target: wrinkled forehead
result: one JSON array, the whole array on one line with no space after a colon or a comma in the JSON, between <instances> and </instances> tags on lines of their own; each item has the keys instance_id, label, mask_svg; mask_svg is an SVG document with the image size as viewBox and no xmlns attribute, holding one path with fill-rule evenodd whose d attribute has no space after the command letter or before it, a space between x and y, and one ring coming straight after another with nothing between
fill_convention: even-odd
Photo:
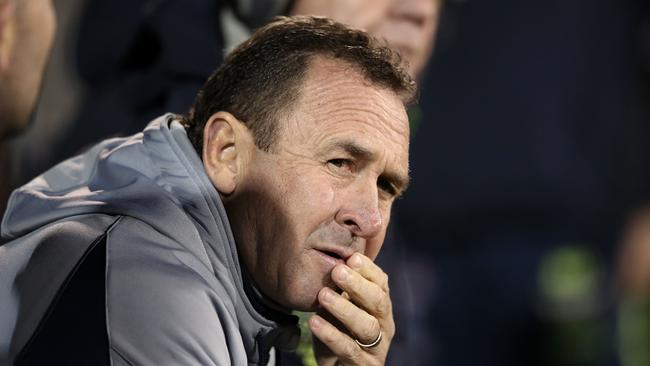
<instances>
[{"instance_id":1,"label":"wrinkled forehead","mask_svg":"<svg viewBox=\"0 0 650 366\"><path fill-rule=\"evenodd\" d=\"M361 149L371 152L373 157L392 165L398 164L408 170L409 123L404 104L398 95L391 90L368 81L359 71L345 62L329 59L315 59L310 66L304 80L290 117L285 126L285 137L295 140L284 142L290 144L302 141L314 148L325 146L351 146L350 142L354 142Z\"/></svg>"},{"instance_id":2,"label":"wrinkled forehead","mask_svg":"<svg viewBox=\"0 0 650 366\"><path fill-rule=\"evenodd\" d=\"M408 118L406 114L405 104L411 100L409 95L406 100L394 91L367 79L358 67L346 61L320 56L316 56L311 59L294 105L307 106L313 109L322 109L320 113L326 113L334 111L359 112L364 112L375 117L378 124L386 124L398 134L408 136L409 132Z\"/></svg>"},{"instance_id":3,"label":"wrinkled forehead","mask_svg":"<svg viewBox=\"0 0 650 366\"><path fill-rule=\"evenodd\" d=\"M314 55L309 58L306 72L306 76L303 80L303 86L309 78L317 82L325 82L329 80L336 79L335 76L342 75L346 81L350 81L350 85L364 86L369 88L390 90L390 85L396 82L396 75L388 76L382 74L389 72L385 70L377 70L367 66L369 71L376 80L372 81L360 65L344 60L322 55ZM396 95L403 106L408 104L413 100L415 88L411 89L405 85L395 87L404 90L398 91L392 89L392 93Z\"/></svg>"}]
</instances>

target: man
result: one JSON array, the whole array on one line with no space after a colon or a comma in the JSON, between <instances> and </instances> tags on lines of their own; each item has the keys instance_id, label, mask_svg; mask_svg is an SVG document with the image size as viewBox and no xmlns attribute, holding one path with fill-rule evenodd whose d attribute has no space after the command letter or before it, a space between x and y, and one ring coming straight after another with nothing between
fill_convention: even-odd
<instances>
[{"instance_id":1,"label":"man","mask_svg":"<svg viewBox=\"0 0 650 366\"><path fill-rule=\"evenodd\" d=\"M291 5L290 14L297 14L325 16L353 27L363 29L374 36L386 40L392 49L396 50L408 62L410 75L417 78L423 71L432 52L443 0L334 0L330 1L314 0L293 0Z\"/></svg>"},{"instance_id":2,"label":"man","mask_svg":"<svg viewBox=\"0 0 650 366\"><path fill-rule=\"evenodd\" d=\"M15 239L0 248L0 357L5 363L96 364L274 364L277 350L295 347L297 329L290 310L319 311L309 321L312 332L325 346L316 353L320 364L383 364L395 330L386 275L372 262L381 247L390 216L391 205L408 183L408 122L403 104L413 96L414 84L388 48L379 46L366 34L322 18L299 17L277 19L254 34L252 38L233 51L202 88L187 119L168 114L152 122L140 135L105 141L84 154L56 166L13 194L1 227L3 236Z\"/></svg>"},{"instance_id":3,"label":"man","mask_svg":"<svg viewBox=\"0 0 650 366\"><path fill-rule=\"evenodd\" d=\"M56 21L52 5L50 0L32 0L28 1L0 0L0 216L4 212L5 204L10 190L9 165L9 159L7 150L3 143L6 138L25 129L31 119L32 114L39 92L46 63L53 40L56 26Z\"/></svg>"}]
</instances>

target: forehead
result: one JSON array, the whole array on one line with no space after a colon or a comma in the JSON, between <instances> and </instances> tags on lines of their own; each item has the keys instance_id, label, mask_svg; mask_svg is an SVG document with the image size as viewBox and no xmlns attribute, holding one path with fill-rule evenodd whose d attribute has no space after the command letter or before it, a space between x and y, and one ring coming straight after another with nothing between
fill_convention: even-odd
<instances>
[{"instance_id":1,"label":"forehead","mask_svg":"<svg viewBox=\"0 0 650 366\"><path fill-rule=\"evenodd\" d=\"M282 137L288 144L298 144L306 141L313 150L327 146L341 146L340 141L353 142L381 157L389 163L399 164L408 172L408 156L409 124L404 105L398 96L392 91L369 82L354 67L343 61L320 57L315 57L311 61L297 101L290 112L283 129Z\"/></svg>"}]
</instances>

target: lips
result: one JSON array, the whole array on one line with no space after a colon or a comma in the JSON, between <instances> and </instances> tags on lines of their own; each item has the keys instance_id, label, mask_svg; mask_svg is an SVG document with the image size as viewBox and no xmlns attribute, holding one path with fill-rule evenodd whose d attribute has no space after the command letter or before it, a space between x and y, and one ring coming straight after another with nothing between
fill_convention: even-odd
<instances>
[{"instance_id":1,"label":"lips","mask_svg":"<svg viewBox=\"0 0 650 366\"><path fill-rule=\"evenodd\" d=\"M335 265L341 263L345 263L348 258L355 252L352 248L346 247L325 247L323 248L314 248L314 251L318 254L320 258L332 265Z\"/></svg>"},{"instance_id":2,"label":"lips","mask_svg":"<svg viewBox=\"0 0 650 366\"><path fill-rule=\"evenodd\" d=\"M343 260L340 255L334 252L328 251L321 251L321 253L323 253L329 256L333 257L338 260Z\"/></svg>"},{"instance_id":3,"label":"lips","mask_svg":"<svg viewBox=\"0 0 650 366\"><path fill-rule=\"evenodd\" d=\"M316 254L324 261L330 266L335 266L335 265L340 263L344 263L344 260L334 253L326 251L323 251L315 249Z\"/></svg>"}]
</instances>

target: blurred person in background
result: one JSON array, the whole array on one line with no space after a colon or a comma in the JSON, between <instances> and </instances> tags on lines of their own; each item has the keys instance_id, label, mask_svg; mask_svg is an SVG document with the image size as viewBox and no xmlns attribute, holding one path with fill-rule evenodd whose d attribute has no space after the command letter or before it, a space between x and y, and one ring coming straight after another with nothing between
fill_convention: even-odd
<instances>
[{"instance_id":1,"label":"blurred person in background","mask_svg":"<svg viewBox=\"0 0 650 366\"><path fill-rule=\"evenodd\" d=\"M352 26L363 29L381 39L385 39L392 48L399 52L404 59L409 63L411 76L417 77L421 74L432 53L442 0L357 0L353 1L345 0L324 1L316 0L294 0L290 13L295 14L306 14L326 16Z\"/></svg>"},{"instance_id":2,"label":"blurred person in background","mask_svg":"<svg viewBox=\"0 0 650 366\"><path fill-rule=\"evenodd\" d=\"M32 117L34 107L39 95L41 83L47 60L53 40L56 27L56 20L52 5L50 0L0 0L0 218L4 211L10 188L10 181L9 152L3 142L10 136L19 133L26 129Z\"/></svg>"},{"instance_id":3,"label":"blurred person in background","mask_svg":"<svg viewBox=\"0 0 650 366\"><path fill-rule=\"evenodd\" d=\"M106 136L129 134L139 130L147 121L166 111L183 112L188 109L194 95L213 66L221 63L226 52L248 37L252 30L277 15L323 15L361 29L365 29L375 36L385 38L392 47L396 48L411 65L411 73L416 76L422 71L431 51L442 0L356 0L352 1L282 0L259 0L223 1L201 0L152 2L143 0L133 1L92 0L86 4L80 26L77 53L78 70L87 87L87 93L75 120L64 132L53 148L53 155L33 162L33 168L24 170L22 183L54 163L77 153L89 144ZM172 32L165 27L170 21L177 25Z\"/></svg>"},{"instance_id":4,"label":"blurred person in background","mask_svg":"<svg viewBox=\"0 0 650 366\"><path fill-rule=\"evenodd\" d=\"M403 247L415 304L410 323L417 356L410 364L468 365L541 365L566 366L621 365L628 347L620 347L616 321L615 260L622 229L634 208L647 201L650 186L648 178L649 99L642 96L639 71L639 26L648 2L633 0L526 1L500 0L488 2L470 1L447 4L433 61L421 85L422 122L412 136L412 184L408 193L396 206L393 222L399 247ZM643 115L632 115L631 101L638 98Z\"/></svg>"},{"instance_id":5,"label":"blurred person in background","mask_svg":"<svg viewBox=\"0 0 650 366\"><path fill-rule=\"evenodd\" d=\"M634 74L634 83L640 92L632 95L629 109L631 118L634 122L631 129L628 153L628 179L633 183L628 187L634 206L630 213L623 232L616 262L618 308L617 321L618 343L622 366L644 366L650 364L650 304L650 196L648 188L650 184L650 152L648 141L650 134L650 4L646 4L641 14L638 37L633 40L637 47L638 70Z\"/></svg>"},{"instance_id":6,"label":"blurred person in background","mask_svg":"<svg viewBox=\"0 0 650 366\"><path fill-rule=\"evenodd\" d=\"M644 366L650 364L650 304L650 209L646 207L636 212L626 226L617 263L619 307L618 312L618 345L621 356L621 365L626 366Z\"/></svg>"}]
</instances>

